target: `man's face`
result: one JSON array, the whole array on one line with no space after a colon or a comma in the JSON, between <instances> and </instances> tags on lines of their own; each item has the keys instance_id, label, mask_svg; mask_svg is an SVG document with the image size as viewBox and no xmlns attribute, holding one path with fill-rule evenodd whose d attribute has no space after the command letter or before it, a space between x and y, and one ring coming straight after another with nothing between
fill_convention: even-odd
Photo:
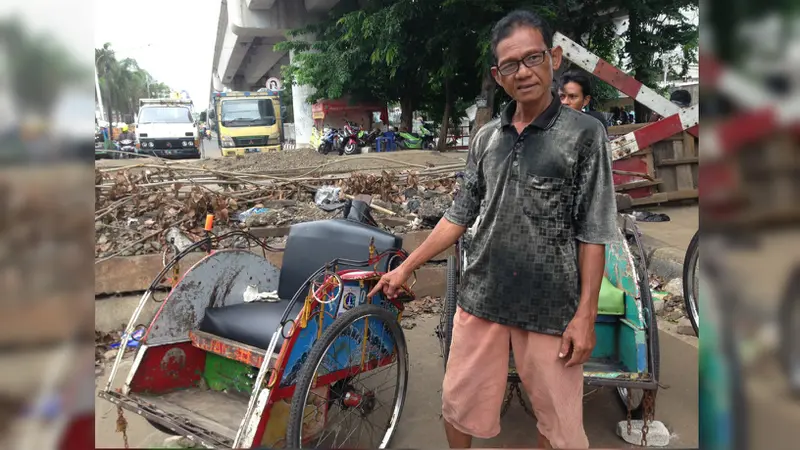
<instances>
[{"instance_id":1,"label":"man's face","mask_svg":"<svg viewBox=\"0 0 800 450\"><path fill-rule=\"evenodd\" d=\"M526 66L520 60L536 54L540 54L548 49L545 43L543 36L539 30L525 26L519 26L506 38L499 42L496 50L497 54L497 65L492 68L492 74L495 79L513 99L520 103L526 103L535 102L547 94L551 88L554 70L559 68L561 61L561 47L554 47L550 53L545 54L542 63L530 68ZM505 64L519 62L519 71L507 76L500 74L498 68Z\"/></svg>"},{"instance_id":2,"label":"man's face","mask_svg":"<svg viewBox=\"0 0 800 450\"><path fill-rule=\"evenodd\" d=\"M559 89L559 94L562 105L567 106L575 110L580 111L587 106L590 100L590 96L584 96L581 86L577 83L573 82L568 82Z\"/></svg>"}]
</instances>

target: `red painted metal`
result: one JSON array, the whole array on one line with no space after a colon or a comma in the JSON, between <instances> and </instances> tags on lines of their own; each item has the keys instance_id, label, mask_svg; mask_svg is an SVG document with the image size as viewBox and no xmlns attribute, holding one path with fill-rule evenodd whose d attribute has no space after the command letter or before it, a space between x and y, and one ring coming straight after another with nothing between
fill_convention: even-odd
<instances>
[{"instance_id":1,"label":"red painted metal","mask_svg":"<svg viewBox=\"0 0 800 450\"><path fill-rule=\"evenodd\" d=\"M723 72L723 68L719 63L716 58L709 54L701 51L699 56L700 80L701 85L715 86L719 80Z\"/></svg>"},{"instance_id":2,"label":"red painted metal","mask_svg":"<svg viewBox=\"0 0 800 450\"><path fill-rule=\"evenodd\" d=\"M193 346L191 342L179 343L148 348L131 382L131 393L146 392L155 394L164 393L179 388L186 388L195 385L202 377L204 371L206 352Z\"/></svg>"},{"instance_id":3,"label":"red painted metal","mask_svg":"<svg viewBox=\"0 0 800 450\"><path fill-rule=\"evenodd\" d=\"M258 368L262 366L265 355L265 351L240 343L219 337L206 334L201 335L193 331L188 334L194 346L204 351L213 353L228 359L233 360Z\"/></svg>"},{"instance_id":4,"label":"red painted metal","mask_svg":"<svg viewBox=\"0 0 800 450\"><path fill-rule=\"evenodd\" d=\"M647 173L648 169L646 161L643 156L635 155L625 159L615 161L611 164L613 169L630 172ZM625 191L624 193L629 195L633 198L642 198L652 195L653 186L647 186ZM614 185L616 186L632 182L644 180L644 178L632 175L615 174L613 176Z\"/></svg>"},{"instance_id":5,"label":"red painted metal","mask_svg":"<svg viewBox=\"0 0 800 450\"><path fill-rule=\"evenodd\" d=\"M647 125L634 131L637 143L640 150L648 147L667 138L683 131L683 127L679 115L675 114L653 123Z\"/></svg>"},{"instance_id":6,"label":"red painted metal","mask_svg":"<svg viewBox=\"0 0 800 450\"><path fill-rule=\"evenodd\" d=\"M642 87L642 83L626 73L618 69L604 60L600 59L595 67L593 74L630 97L635 99Z\"/></svg>"},{"instance_id":7,"label":"red painted metal","mask_svg":"<svg viewBox=\"0 0 800 450\"><path fill-rule=\"evenodd\" d=\"M67 426L58 446L58 450L89 450L95 448L95 420L93 412L72 418Z\"/></svg>"},{"instance_id":8,"label":"red painted metal","mask_svg":"<svg viewBox=\"0 0 800 450\"><path fill-rule=\"evenodd\" d=\"M765 108L759 110L742 113L716 126L714 131L717 135L719 139L721 148L724 153L732 153L746 145L767 137L774 133L779 127L775 113L774 108Z\"/></svg>"}]
</instances>

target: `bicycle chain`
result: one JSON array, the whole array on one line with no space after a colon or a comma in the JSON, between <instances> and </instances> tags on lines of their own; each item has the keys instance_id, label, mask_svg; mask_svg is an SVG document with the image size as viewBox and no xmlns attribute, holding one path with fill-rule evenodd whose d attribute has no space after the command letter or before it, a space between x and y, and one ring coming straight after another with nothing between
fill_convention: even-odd
<instances>
[{"instance_id":1,"label":"bicycle chain","mask_svg":"<svg viewBox=\"0 0 800 450\"><path fill-rule=\"evenodd\" d=\"M117 414L118 416L116 422L116 432L122 433L123 440L125 449L129 449L129 445L127 433L127 427L128 423L124 416L122 407L119 405L117 405Z\"/></svg>"}]
</instances>

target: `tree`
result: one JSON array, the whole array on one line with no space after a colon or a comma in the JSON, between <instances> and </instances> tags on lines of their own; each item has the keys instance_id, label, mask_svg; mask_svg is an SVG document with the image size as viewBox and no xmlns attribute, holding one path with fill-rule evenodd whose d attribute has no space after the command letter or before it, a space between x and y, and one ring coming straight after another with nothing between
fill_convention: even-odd
<instances>
[{"instance_id":1,"label":"tree","mask_svg":"<svg viewBox=\"0 0 800 450\"><path fill-rule=\"evenodd\" d=\"M678 77L685 76L690 64L697 62L696 53L699 38L697 27L688 21L684 15L684 11L695 12L698 8L697 0L621 0L620 4L629 14L628 29L624 35L625 43L623 54L630 59L630 68L637 80L646 85L653 87L662 75L666 62L660 57L681 48L682 56L678 59L682 67L681 72L671 74ZM638 102L635 106L636 117L646 117L650 110Z\"/></svg>"},{"instance_id":2,"label":"tree","mask_svg":"<svg viewBox=\"0 0 800 450\"><path fill-rule=\"evenodd\" d=\"M131 116L137 112L139 100L143 98L160 98L169 96L171 89L166 85L157 81L145 70L140 67L135 59L129 58L118 60L110 43L105 43L101 49L95 49L96 66L101 87L104 94L104 102L107 109L109 119L113 118L112 111L116 111L121 118L126 115Z\"/></svg>"},{"instance_id":3,"label":"tree","mask_svg":"<svg viewBox=\"0 0 800 450\"><path fill-rule=\"evenodd\" d=\"M533 9L549 21L555 29L615 64L622 47L624 55L637 64L657 65L652 52L671 50L682 45L691 54L690 36L697 31L674 13L689 0L643 0L644 6L632 0L542 0L533 5L527 0L367 0L362 2L343 0L322 22L291 32L292 40L278 45L278 49L295 51L292 65L286 68L285 75L290 82L311 85L317 93L310 99L350 97L357 101L363 99L399 102L403 113L401 126L411 128L412 112L422 110L440 119L440 123L448 124L479 96L486 100L486 106L479 110L478 126L488 120L502 103L504 94L491 77L489 69L492 59L489 33L494 23L510 10L523 7ZM641 26L632 27L621 36L616 36L612 12L631 9L637 23L648 22L647 28L664 34L642 38ZM611 87L597 82L600 99L617 95ZM661 22L659 13L676 22ZM314 34L315 40L302 39L307 34ZM440 137L446 136L446 127L442 126ZM640 68L644 77L651 75Z\"/></svg>"}]
</instances>

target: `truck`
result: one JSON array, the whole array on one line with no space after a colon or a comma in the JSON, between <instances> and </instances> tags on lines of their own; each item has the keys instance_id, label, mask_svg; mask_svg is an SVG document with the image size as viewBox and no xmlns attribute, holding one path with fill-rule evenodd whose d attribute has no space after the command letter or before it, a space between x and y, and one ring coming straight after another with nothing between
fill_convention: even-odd
<instances>
[{"instance_id":1,"label":"truck","mask_svg":"<svg viewBox=\"0 0 800 450\"><path fill-rule=\"evenodd\" d=\"M280 150L283 127L281 102L279 93L275 91L261 90L257 92L242 91L236 92L213 92L212 101L208 113L209 122L216 133L220 149L223 156L241 156L251 153L259 153Z\"/></svg>"},{"instance_id":2,"label":"truck","mask_svg":"<svg viewBox=\"0 0 800 450\"><path fill-rule=\"evenodd\" d=\"M170 159L195 158L201 158L200 142L193 116L193 105L191 100L162 98L160 99L140 99L136 127L136 147L138 153Z\"/></svg>"}]
</instances>

